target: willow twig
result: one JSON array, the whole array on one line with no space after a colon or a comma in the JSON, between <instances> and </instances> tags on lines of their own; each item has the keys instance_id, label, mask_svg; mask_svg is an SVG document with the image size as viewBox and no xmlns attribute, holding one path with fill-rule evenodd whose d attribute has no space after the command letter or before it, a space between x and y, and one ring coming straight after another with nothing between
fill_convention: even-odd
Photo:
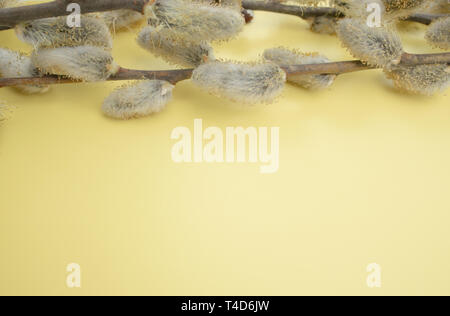
<instances>
[{"instance_id":1,"label":"willow twig","mask_svg":"<svg viewBox=\"0 0 450 316\"><path fill-rule=\"evenodd\" d=\"M321 16L340 17L344 17L344 14L335 8L327 7L311 7L288 5L283 4L275 2L269 2L258 0L243 0L243 7L249 10L262 11L286 14L296 16L304 19ZM442 17L447 15L439 14L414 14L405 20L421 23L427 25L431 24L435 19Z\"/></svg>"},{"instance_id":2,"label":"willow twig","mask_svg":"<svg viewBox=\"0 0 450 316\"><path fill-rule=\"evenodd\" d=\"M16 25L23 22L39 19L62 16L66 16L70 14L67 10L67 5L74 2L74 0L54 0L54 1L47 3L10 8L0 9L0 31L11 29ZM143 13L144 7L150 0L77 0L76 3L80 5L83 14L89 13L109 11L124 9L128 9ZM242 13L247 23L249 23L253 18L251 14L245 9L243 9Z\"/></svg>"},{"instance_id":3,"label":"willow twig","mask_svg":"<svg viewBox=\"0 0 450 316\"><path fill-rule=\"evenodd\" d=\"M0 31L9 29L22 22L45 18L61 16L66 16L70 14L67 10L67 5L73 2L73 0L56 0L47 3L8 8L0 9ZM247 21L251 21L251 16L244 10L252 10L273 12L297 16L303 19L320 16L344 17L343 13L336 9L328 7L311 7L287 5L274 2L269 2L258 0L243 0L244 15ZM143 12L144 7L150 0L76 0L80 6L83 14L88 13L109 11L121 9L128 9L140 12ZM429 25L435 19L447 15L423 14L415 14L410 17L407 20Z\"/></svg>"},{"instance_id":4,"label":"willow twig","mask_svg":"<svg viewBox=\"0 0 450 316\"><path fill-rule=\"evenodd\" d=\"M46 3L9 8L0 9L0 30L5 30L13 27L22 22L45 18L61 16L66 16L72 13L67 11L67 7L69 4L74 2L74 0L54 0L54 1ZM150 0L77 0L76 3L80 5L83 14L86 13L101 12L122 9L129 9L143 13L144 7Z\"/></svg>"},{"instance_id":5,"label":"willow twig","mask_svg":"<svg viewBox=\"0 0 450 316\"><path fill-rule=\"evenodd\" d=\"M352 61L346 61L317 64L294 65L282 67L288 76L323 74L332 74L339 75L353 72L374 69L378 68L367 65L357 59ZM191 78L193 69L170 70L156 71L137 70L121 68L118 73L110 77L107 81L142 80L148 79L153 80L164 80L174 84ZM45 85L75 83L81 83L78 81L64 77L52 75L20 78L0 78L0 88L9 86L28 85ZM423 64L450 64L450 53L430 54L411 54L405 53L402 57L400 64L407 66Z\"/></svg>"}]
</instances>

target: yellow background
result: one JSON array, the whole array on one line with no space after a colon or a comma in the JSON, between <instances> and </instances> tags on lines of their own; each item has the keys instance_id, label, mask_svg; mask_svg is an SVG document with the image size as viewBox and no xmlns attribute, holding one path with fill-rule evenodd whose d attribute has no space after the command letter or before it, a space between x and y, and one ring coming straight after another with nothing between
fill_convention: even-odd
<instances>
[{"instance_id":1,"label":"yellow background","mask_svg":"<svg viewBox=\"0 0 450 316\"><path fill-rule=\"evenodd\" d=\"M311 92L289 85L281 98L272 104L248 108L233 105L199 90L188 81L177 84L173 100L162 113L135 121L114 121L103 116L100 109L103 100L118 83L103 83L54 86L49 94L38 96L24 96L9 88L0 90L0 98L16 108L12 117L0 125L0 294L124 294L179 295L424 294L450 294L450 108L448 94L429 98L402 94L391 89L379 70L343 75L327 91ZM257 164L175 164L171 159L171 130L184 125L192 130L194 118L202 118L204 126L280 127L280 169L276 174L262 175ZM334 60L351 59L335 37L310 33L305 22L297 18L258 12L255 21L235 40L216 46L216 56L241 60L257 60L264 49L281 45L306 51L320 51ZM138 47L132 33L119 33L115 40L114 58L124 67L144 69L166 69L171 67ZM422 27L414 26L402 35L409 52L426 52ZM82 289L66 288L66 265L73 262L80 264L82 269ZM374 262L382 266L382 289L368 289L366 266ZM0 33L1 46L29 50L9 31Z\"/></svg>"}]
</instances>

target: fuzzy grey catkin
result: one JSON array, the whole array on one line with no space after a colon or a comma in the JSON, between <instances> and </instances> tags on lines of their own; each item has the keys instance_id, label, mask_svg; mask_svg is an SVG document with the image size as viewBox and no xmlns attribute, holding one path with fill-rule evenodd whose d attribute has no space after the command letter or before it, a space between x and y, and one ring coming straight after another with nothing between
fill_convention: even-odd
<instances>
[{"instance_id":1,"label":"fuzzy grey catkin","mask_svg":"<svg viewBox=\"0 0 450 316\"><path fill-rule=\"evenodd\" d=\"M316 64L327 63L331 61L327 57L314 53L305 53L280 47L266 50L263 55L266 60L273 62L281 66L308 64ZM337 75L297 75L295 76L289 76L288 81L296 84L307 89L321 89L329 87L334 81Z\"/></svg>"},{"instance_id":2,"label":"fuzzy grey catkin","mask_svg":"<svg viewBox=\"0 0 450 316\"><path fill-rule=\"evenodd\" d=\"M193 73L192 79L195 84L201 88L217 96L248 104L259 103L265 103L273 101L282 91L285 85L286 79L286 73L277 65L269 62L253 64L245 64L229 62L221 62L217 61L204 64L195 69Z\"/></svg>"},{"instance_id":3,"label":"fuzzy grey catkin","mask_svg":"<svg viewBox=\"0 0 450 316\"><path fill-rule=\"evenodd\" d=\"M391 70L385 71L388 78L393 80L394 86L399 89L414 94L431 95L443 91L449 87L450 83L450 68L445 64L437 64L433 65L402 66L395 67Z\"/></svg>"},{"instance_id":4,"label":"fuzzy grey catkin","mask_svg":"<svg viewBox=\"0 0 450 316\"><path fill-rule=\"evenodd\" d=\"M119 31L129 29L141 24L145 20L145 16L141 13L133 10L123 9L119 10L109 11L98 13L93 13L88 15L91 16L102 19L106 24L112 31Z\"/></svg>"},{"instance_id":5,"label":"fuzzy grey catkin","mask_svg":"<svg viewBox=\"0 0 450 316\"><path fill-rule=\"evenodd\" d=\"M101 47L107 49L112 49L112 38L109 30L104 21L97 18L81 16L81 27L70 27L68 26L66 17L48 18L22 23L16 26L15 30L18 38L36 48L48 48L71 47L86 45Z\"/></svg>"},{"instance_id":6,"label":"fuzzy grey catkin","mask_svg":"<svg viewBox=\"0 0 450 316\"><path fill-rule=\"evenodd\" d=\"M229 39L237 35L244 27L245 21L239 10L229 7L219 6L185 0L157 0L146 6L145 11L149 24L155 27L163 27L171 30L176 34L183 37L188 38L195 42L208 41L206 42L225 40Z\"/></svg>"},{"instance_id":7,"label":"fuzzy grey catkin","mask_svg":"<svg viewBox=\"0 0 450 316\"><path fill-rule=\"evenodd\" d=\"M39 75L39 71L34 66L31 61L30 57L17 52L2 48L0 48L0 77L8 78L12 78L31 77ZM24 93L31 94L44 93L48 91L50 87L39 85L21 85L19 86L13 87Z\"/></svg>"},{"instance_id":8,"label":"fuzzy grey catkin","mask_svg":"<svg viewBox=\"0 0 450 316\"><path fill-rule=\"evenodd\" d=\"M353 56L365 62L370 65L385 68L399 63L404 52L400 38L394 30L388 27L370 27L364 22L358 19L350 18L345 18L337 23L337 34L343 44Z\"/></svg>"},{"instance_id":9,"label":"fuzzy grey catkin","mask_svg":"<svg viewBox=\"0 0 450 316\"><path fill-rule=\"evenodd\" d=\"M43 72L49 74L62 75L77 80L81 80L90 82L103 81L107 79L118 71L120 67L115 63L110 53L101 48L92 46L81 46L77 47L65 47L49 49L40 49L34 52L32 56L32 63Z\"/></svg>"},{"instance_id":10,"label":"fuzzy grey catkin","mask_svg":"<svg viewBox=\"0 0 450 316\"><path fill-rule=\"evenodd\" d=\"M150 114L159 112L164 109L166 105L171 99L174 86L168 82L159 80L148 80L135 84L122 87L116 90L109 96L105 100L102 107L104 114L110 117L118 119L128 119L141 117L150 115Z\"/></svg>"},{"instance_id":11,"label":"fuzzy grey catkin","mask_svg":"<svg viewBox=\"0 0 450 316\"><path fill-rule=\"evenodd\" d=\"M450 49L450 17L445 17L437 20L432 23L429 27L426 33L426 38L429 43L434 46L443 49Z\"/></svg>"},{"instance_id":12,"label":"fuzzy grey catkin","mask_svg":"<svg viewBox=\"0 0 450 316\"><path fill-rule=\"evenodd\" d=\"M197 43L180 37L175 35L169 30L164 28L156 29L151 26L147 26L142 30L138 36L137 41L140 46L150 52L157 57L161 57L170 63L185 67L196 67L205 62L215 60L212 47L208 43L204 42Z\"/></svg>"}]
</instances>

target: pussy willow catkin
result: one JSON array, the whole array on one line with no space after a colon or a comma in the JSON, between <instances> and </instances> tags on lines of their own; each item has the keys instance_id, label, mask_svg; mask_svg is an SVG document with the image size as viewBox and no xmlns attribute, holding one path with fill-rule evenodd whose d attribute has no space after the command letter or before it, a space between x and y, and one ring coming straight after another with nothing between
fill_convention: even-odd
<instances>
[{"instance_id":1,"label":"pussy willow catkin","mask_svg":"<svg viewBox=\"0 0 450 316\"><path fill-rule=\"evenodd\" d=\"M445 64L438 64L434 65L402 66L398 66L386 71L387 77L392 80L396 88L415 94L430 95L440 92L448 88L450 84L450 68Z\"/></svg>"},{"instance_id":2,"label":"pussy willow catkin","mask_svg":"<svg viewBox=\"0 0 450 316\"><path fill-rule=\"evenodd\" d=\"M102 109L105 114L110 117L120 119L128 119L141 117L150 115L150 114L159 112L164 109L166 105L171 99L174 86L168 82L159 80L145 80L145 81L135 84L122 87L116 90L104 101Z\"/></svg>"},{"instance_id":3,"label":"pussy willow catkin","mask_svg":"<svg viewBox=\"0 0 450 316\"><path fill-rule=\"evenodd\" d=\"M195 69L192 78L193 82L201 88L217 96L248 104L270 102L274 100L282 91L285 85L286 79L286 73L277 65L273 63L269 63L245 64L229 62L221 62L217 61L204 64Z\"/></svg>"},{"instance_id":4,"label":"pussy willow catkin","mask_svg":"<svg viewBox=\"0 0 450 316\"><path fill-rule=\"evenodd\" d=\"M404 52L400 38L394 30L388 27L369 27L364 21L354 18L345 18L338 22L336 30L339 38L343 44L355 58L362 60L370 65L385 68L397 64L401 61L401 57Z\"/></svg>"},{"instance_id":5,"label":"pussy willow catkin","mask_svg":"<svg viewBox=\"0 0 450 316\"><path fill-rule=\"evenodd\" d=\"M33 76L39 75L39 71L35 68L28 56L6 49L0 47L0 77L7 78L34 77ZM24 93L30 94L43 93L49 90L48 86L33 85L29 85L25 86L16 86L15 88Z\"/></svg>"},{"instance_id":6,"label":"pussy willow catkin","mask_svg":"<svg viewBox=\"0 0 450 316\"><path fill-rule=\"evenodd\" d=\"M112 49L112 40L110 32L107 26L101 19L89 17L81 17L81 27L70 27L67 23L67 17L57 17L37 20L20 24L16 26L16 32L19 39L37 48L47 48L72 47L86 45L101 47L107 49Z\"/></svg>"},{"instance_id":7,"label":"pussy willow catkin","mask_svg":"<svg viewBox=\"0 0 450 316\"><path fill-rule=\"evenodd\" d=\"M297 51L284 48L273 48L265 51L263 55L266 60L273 62L281 66L308 64L317 64L330 62L330 60L324 56L314 53L304 53ZM329 87L334 81L336 77L335 75L297 75L288 77L288 81L296 84L307 89L321 89Z\"/></svg>"},{"instance_id":8,"label":"pussy willow catkin","mask_svg":"<svg viewBox=\"0 0 450 316\"><path fill-rule=\"evenodd\" d=\"M188 67L196 67L205 62L215 60L212 47L208 43L204 42L197 43L188 39L184 39L174 34L170 30L163 28L157 29L151 26L147 26L142 30L138 36L137 41L140 46L150 52L157 57L161 57L170 63L181 66Z\"/></svg>"},{"instance_id":9,"label":"pussy willow catkin","mask_svg":"<svg viewBox=\"0 0 450 316\"><path fill-rule=\"evenodd\" d=\"M89 14L91 16L102 19L106 24L112 31L119 31L129 29L133 27L141 24L145 19L144 15L136 11L132 10L122 9L123 10L118 10Z\"/></svg>"},{"instance_id":10,"label":"pussy willow catkin","mask_svg":"<svg viewBox=\"0 0 450 316\"><path fill-rule=\"evenodd\" d=\"M443 49L450 49L450 17L446 17L437 20L432 23L429 27L426 34L426 38L429 43L434 46Z\"/></svg>"},{"instance_id":11,"label":"pussy willow catkin","mask_svg":"<svg viewBox=\"0 0 450 316\"><path fill-rule=\"evenodd\" d=\"M229 39L237 35L244 27L245 21L239 10L233 7L216 6L204 3L193 2L188 0L156 0L145 8L145 13L151 26L158 27L163 27L169 29L179 36L190 38L193 42L224 40Z\"/></svg>"},{"instance_id":12,"label":"pussy willow catkin","mask_svg":"<svg viewBox=\"0 0 450 316\"><path fill-rule=\"evenodd\" d=\"M406 16L412 13L416 10L422 9L427 6L429 6L432 1L428 0L383 0L386 10L388 14L392 13L401 16Z\"/></svg>"},{"instance_id":13,"label":"pussy willow catkin","mask_svg":"<svg viewBox=\"0 0 450 316\"><path fill-rule=\"evenodd\" d=\"M65 47L49 49L43 48L34 52L32 56L32 62L41 72L49 74L63 75L73 79L91 82L98 81L103 81L107 79L118 71L120 67L115 63L110 53L101 48L93 46L79 46L77 47Z\"/></svg>"}]
</instances>

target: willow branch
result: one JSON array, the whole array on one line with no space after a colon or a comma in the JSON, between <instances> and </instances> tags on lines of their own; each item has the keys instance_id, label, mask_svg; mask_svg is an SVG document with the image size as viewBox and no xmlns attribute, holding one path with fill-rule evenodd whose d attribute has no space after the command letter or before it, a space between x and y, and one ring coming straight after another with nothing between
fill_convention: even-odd
<instances>
[{"instance_id":1,"label":"willow branch","mask_svg":"<svg viewBox=\"0 0 450 316\"><path fill-rule=\"evenodd\" d=\"M61 16L66 16L70 14L67 10L67 6L71 3L75 2L74 0L56 0L47 3L0 9L0 30L9 29L22 22L45 18ZM145 4L149 3L149 0L77 0L76 3L80 5L83 14L86 13L101 12L122 9L128 9L140 12L143 12Z\"/></svg>"},{"instance_id":2,"label":"willow branch","mask_svg":"<svg viewBox=\"0 0 450 316\"><path fill-rule=\"evenodd\" d=\"M175 84L181 81L189 79L192 75L193 69L170 70L156 71L136 70L132 69L120 68L116 74L108 78L107 81L143 80L149 79L150 80L164 80L169 82ZM46 76L42 76L19 78L0 78L0 88L9 86L26 85L48 85L57 84L78 83L82 82L68 78L54 75L48 75Z\"/></svg>"},{"instance_id":3,"label":"willow branch","mask_svg":"<svg viewBox=\"0 0 450 316\"><path fill-rule=\"evenodd\" d=\"M9 29L22 22L45 18L61 16L66 16L70 14L67 10L67 5L73 2L73 0L56 0L47 3L0 9L0 31ZM342 17L344 16L341 12L334 8L324 7L311 7L287 5L274 2L269 2L258 0L243 0L243 8L249 10L255 10L279 13L297 16L305 19L313 17L322 16ZM140 12L143 12L144 6L151 0L78 0L75 2L80 5L83 14L88 13L109 11L123 9L128 9ZM416 14L406 19L428 25L435 19L447 15L420 14ZM247 21L251 20L251 16L247 14L243 11Z\"/></svg>"},{"instance_id":4,"label":"willow branch","mask_svg":"<svg viewBox=\"0 0 450 316\"><path fill-rule=\"evenodd\" d=\"M243 7L249 10L262 11L286 14L296 16L304 19L321 16L340 17L344 17L344 14L338 10L334 8L326 7L311 7L288 5L283 4L274 2L269 2L258 0L243 0ZM438 14L415 14L405 19L427 25L431 24L435 19L448 15Z\"/></svg>"},{"instance_id":5,"label":"willow branch","mask_svg":"<svg viewBox=\"0 0 450 316\"><path fill-rule=\"evenodd\" d=\"M369 66L358 60L348 61L334 62L319 64L294 65L282 67L288 76L306 75L329 74L341 75L342 74L365 70L376 69L377 67ZM153 71L136 70L121 68L116 74L110 77L107 81L142 80L148 79L153 80L164 80L174 84L191 78L193 69ZM0 88L9 86L28 85L45 85L74 83L81 83L78 81L64 77L52 75L47 76L20 78L0 78ZM450 64L450 53L432 54L411 54L405 53L402 57L400 65L409 66L423 64Z\"/></svg>"}]
</instances>

